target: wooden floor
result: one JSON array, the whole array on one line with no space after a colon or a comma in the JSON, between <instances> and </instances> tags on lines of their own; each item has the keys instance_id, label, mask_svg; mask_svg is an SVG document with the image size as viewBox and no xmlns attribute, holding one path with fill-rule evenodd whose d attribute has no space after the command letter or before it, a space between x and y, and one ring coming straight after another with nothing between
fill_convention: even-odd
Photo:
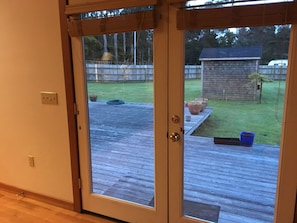
<instances>
[{"instance_id":1,"label":"wooden floor","mask_svg":"<svg viewBox=\"0 0 297 223\"><path fill-rule=\"evenodd\" d=\"M273 223L273 218L279 151L279 146L255 145L251 147L220 145L212 143L214 139L185 135L185 152L184 189L185 199L202 203L220 206L219 223ZM93 186L94 192L142 204L147 206L154 196L154 161L153 140L147 140L152 137L152 123L144 119L143 123L139 123L144 114L138 117L133 112L129 115L134 118L129 124L121 116L120 120L112 118L108 124L104 124L99 114L91 116L91 132L93 179Z\"/></svg>"},{"instance_id":2,"label":"wooden floor","mask_svg":"<svg viewBox=\"0 0 297 223\"><path fill-rule=\"evenodd\" d=\"M0 222L3 223L113 223L117 221L108 220L102 217L94 216L87 214L82 214L72 211L61 208L41 202L24 197L17 196L13 193L0 190Z\"/></svg>"}]
</instances>

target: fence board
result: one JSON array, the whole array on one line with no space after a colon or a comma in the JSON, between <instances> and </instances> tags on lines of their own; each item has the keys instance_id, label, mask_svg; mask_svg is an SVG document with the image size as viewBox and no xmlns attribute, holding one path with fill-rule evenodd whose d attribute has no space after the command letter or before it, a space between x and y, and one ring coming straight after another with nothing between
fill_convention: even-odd
<instances>
[{"instance_id":1,"label":"fence board","mask_svg":"<svg viewBox=\"0 0 297 223\"><path fill-rule=\"evenodd\" d=\"M87 80L90 81L100 82L131 81L153 81L153 74L154 70L153 65L137 65L117 64L119 65L111 64L105 64L98 62L86 62L86 68ZM277 66L260 65L258 71L259 73L267 75L270 79L275 80L286 80L287 67ZM201 79L201 65L185 65L184 73L185 79Z\"/></svg>"}]
</instances>

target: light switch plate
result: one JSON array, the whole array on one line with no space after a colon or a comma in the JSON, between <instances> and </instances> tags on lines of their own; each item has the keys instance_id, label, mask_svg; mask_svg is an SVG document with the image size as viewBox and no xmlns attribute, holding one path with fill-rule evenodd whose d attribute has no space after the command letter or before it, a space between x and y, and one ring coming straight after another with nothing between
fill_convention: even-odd
<instances>
[{"instance_id":1,"label":"light switch plate","mask_svg":"<svg viewBox=\"0 0 297 223\"><path fill-rule=\"evenodd\" d=\"M58 104L58 96L56 92L40 92L41 94L41 98L42 104Z\"/></svg>"}]
</instances>

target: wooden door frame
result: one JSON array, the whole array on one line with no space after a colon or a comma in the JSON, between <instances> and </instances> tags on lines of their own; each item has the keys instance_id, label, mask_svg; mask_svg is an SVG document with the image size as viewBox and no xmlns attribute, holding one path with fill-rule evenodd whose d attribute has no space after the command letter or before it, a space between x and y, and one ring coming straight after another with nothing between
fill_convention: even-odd
<instances>
[{"instance_id":1,"label":"wooden door frame","mask_svg":"<svg viewBox=\"0 0 297 223\"><path fill-rule=\"evenodd\" d=\"M293 24L291 28L290 42L289 51L289 56L288 60L289 64L287 70L287 82L284 106L284 113L282 131L282 135L280 147L281 148L280 153L278 177L275 211L275 222L293 222L294 217L296 197L297 181L297 156L296 143L295 138L297 119L296 115L297 111L297 105L295 100L294 100L297 96L297 48L297 24Z\"/></svg>"},{"instance_id":2,"label":"wooden door frame","mask_svg":"<svg viewBox=\"0 0 297 223\"><path fill-rule=\"evenodd\" d=\"M73 71L72 54L71 43L70 38L68 32L67 17L65 13L65 8L68 1L66 0L59 0L59 5L60 27L62 48L63 56L64 74L65 88L66 99L67 113L68 123L69 141L70 153L71 169L72 179L73 201L73 210L77 212L82 212L82 200L80 186L80 173L79 158L78 135L77 130L76 111L76 107L74 81Z\"/></svg>"}]
</instances>

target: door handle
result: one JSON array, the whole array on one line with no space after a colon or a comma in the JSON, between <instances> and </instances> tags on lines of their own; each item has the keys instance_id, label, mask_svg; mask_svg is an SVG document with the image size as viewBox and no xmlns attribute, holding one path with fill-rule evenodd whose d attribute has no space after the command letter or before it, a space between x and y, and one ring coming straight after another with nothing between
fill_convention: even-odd
<instances>
[{"instance_id":1,"label":"door handle","mask_svg":"<svg viewBox=\"0 0 297 223\"><path fill-rule=\"evenodd\" d=\"M171 133L169 137L172 141L172 142L176 142L180 140L180 135L178 133L174 132L172 133Z\"/></svg>"}]
</instances>

